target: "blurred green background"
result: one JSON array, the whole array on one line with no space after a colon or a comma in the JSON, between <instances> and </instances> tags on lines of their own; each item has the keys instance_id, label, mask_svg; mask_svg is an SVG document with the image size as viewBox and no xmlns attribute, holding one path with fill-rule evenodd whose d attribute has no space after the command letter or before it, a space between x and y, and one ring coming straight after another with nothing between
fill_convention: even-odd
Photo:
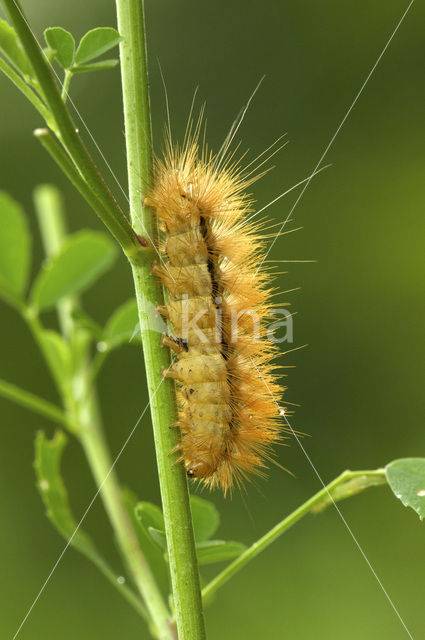
<instances>
[{"instance_id":1,"label":"blurred green background","mask_svg":"<svg viewBox=\"0 0 425 640\"><path fill-rule=\"evenodd\" d=\"M423 335L425 266L424 261L424 6L415 3L326 158L333 166L314 179L295 211L292 226L304 226L302 231L279 238L273 249L273 258L318 260L312 264L290 264L279 282L280 289L302 288L286 296L295 312L293 346L310 345L281 359L297 366L289 371L287 399L300 404L292 424L311 436L302 441L321 477L328 482L344 469L374 468L402 456L425 456L424 415L425 340ZM285 131L291 143L272 160L277 167L255 186L255 196L261 206L311 172L408 3L384 0L278 2L272 0L201 3L190 0L146 0L155 145L160 146L165 115L164 98L156 57L160 60L168 88L174 133L181 138L194 88L207 103L208 141L217 150L234 118L262 74L267 74L239 132L252 158ZM304 519L222 589L206 613L209 639L215 639L401 639L409 637L335 509ZM0 479L1 491L0 564L1 637L11 638L65 544L47 520L35 486L32 466L34 433L40 428L53 432L52 425L1 399ZM424 637L425 542L423 525L382 487L341 504L344 517L413 637ZM95 569L73 549L67 552L18 637L22 640L148 638L146 627ZM34 186L48 180L63 189L71 230L101 225L31 135L41 119L7 81L0 76L0 185L25 205L35 238L33 272L43 258L31 199ZM279 450L279 461L294 472L295 478L273 467L267 480L226 501L218 492L211 496L223 516L219 537L250 543L319 488L319 481L296 442ZM117 69L75 78L71 95L122 186L126 183L119 73ZM126 347L113 354L100 379L100 393L111 451L117 453L146 402L143 362L137 347ZM52 383L24 325L12 310L1 303L0 376L57 402ZM62 25L78 37L94 26L115 26L113 1L25 0L24 7L38 36L47 26ZM119 477L145 500L160 502L149 418L144 419L118 464ZM86 310L103 323L114 308L132 295L132 282L123 258L84 298ZM76 515L82 513L95 492L94 484L77 444L70 441L65 457L64 470ZM105 554L117 560L108 524L98 500L85 523ZM297 196L294 192L267 211L276 221L284 220ZM95 150L97 160L124 207L126 202Z\"/></svg>"}]
</instances>

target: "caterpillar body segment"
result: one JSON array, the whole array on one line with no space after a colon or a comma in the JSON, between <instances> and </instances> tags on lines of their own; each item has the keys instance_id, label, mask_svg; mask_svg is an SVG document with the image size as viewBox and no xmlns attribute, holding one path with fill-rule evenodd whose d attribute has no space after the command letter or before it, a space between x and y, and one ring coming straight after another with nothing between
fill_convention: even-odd
<instances>
[{"instance_id":1,"label":"caterpillar body segment","mask_svg":"<svg viewBox=\"0 0 425 640\"><path fill-rule=\"evenodd\" d=\"M234 484L239 485L252 473L260 475L270 456L270 445L281 438L276 405L283 390L276 385L273 361L275 346L267 338L266 320L272 317L271 277L268 271L258 268L262 262L264 249L260 225L242 222L252 205L245 191L254 179L244 180L237 166L221 165L217 158L198 157L198 145L194 141L181 150L169 148L163 160L157 162L153 186L144 203L155 209L163 239L161 250L163 260L153 266L152 272L162 281L167 293L166 304L157 309L170 323L174 335L163 337L163 344L171 348L176 360L164 374L177 382L178 425L181 432L181 440L177 448L189 476L212 488L219 487L226 493Z\"/></svg>"}]
</instances>

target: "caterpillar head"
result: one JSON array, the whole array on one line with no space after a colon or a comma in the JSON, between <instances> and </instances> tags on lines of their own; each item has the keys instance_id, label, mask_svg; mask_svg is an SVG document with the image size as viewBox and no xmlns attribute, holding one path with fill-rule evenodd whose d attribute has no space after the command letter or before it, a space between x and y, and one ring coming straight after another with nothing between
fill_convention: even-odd
<instances>
[{"instance_id":1,"label":"caterpillar head","mask_svg":"<svg viewBox=\"0 0 425 640\"><path fill-rule=\"evenodd\" d=\"M193 461L188 461L185 467L186 471L186 475L190 478L202 478L210 476L214 469L209 461L200 459Z\"/></svg>"}]
</instances>

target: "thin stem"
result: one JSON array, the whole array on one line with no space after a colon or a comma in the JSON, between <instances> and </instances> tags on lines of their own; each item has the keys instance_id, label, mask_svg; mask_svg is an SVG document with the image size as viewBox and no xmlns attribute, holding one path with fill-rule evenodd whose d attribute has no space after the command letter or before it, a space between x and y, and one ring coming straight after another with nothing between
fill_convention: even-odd
<instances>
[{"instance_id":1,"label":"thin stem","mask_svg":"<svg viewBox=\"0 0 425 640\"><path fill-rule=\"evenodd\" d=\"M49 258L55 255L59 250L62 243L62 239L66 237L65 219L63 207L63 202L61 194L56 188L50 185L40 185L35 188L33 197L40 230L42 235L42 239L46 254ZM71 337L72 329L72 322L71 318L72 310L76 307L76 302L74 298L66 298L59 301L57 305L59 318L62 331L67 340Z\"/></svg>"},{"instance_id":2,"label":"thin stem","mask_svg":"<svg viewBox=\"0 0 425 640\"><path fill-rule=\"evenodd\" d=\"M91 379L91 363L84 345L88 345L85 335L86 331L77 326L72 316L72 307L75 301L65 308L64 313L68 313L66 320L66 326L70 327L70 341L78 348L78 342L83 344L82 353L74 373L72 402L67 404L67 412L80 426L77 435L85 452L90 467L98 487L101 487L101 496L110 521L116 535L120 548L140 594L144 601L153 621L154 626L161 640L168 640L172 638L171 616L163 599L155 579L139 545L138 539L123 501L121 489L116 475L103 430L97 398L94 387L87 394L87 387ZM44 216L42 210L37 213L42 230L42 237L48 254L60 247L64 239L63 235L65 226L61 218L63 214L56 197L50 196L48 215ZM46 193L43 199L37 197L36 202L39 206L46 201ZM54 189L45 185L44 189Z\"/></svg>"},{"instance_id":3,"label":"thin stem","mask_svg":"<svg viewBox=\"0 0 425 640\"><path fill-rule=\"evenodd\" d=\"M92 363L91 372L90 385L94 384L110 352L109 349L105 351L98 352L94 355Z\"/></svg>"},{"instance_id":4,"label":"thin stem","mask_svg":"<svg viewBox=\"0 0 425 640\"><path fill-rule=\"evenodd\" d=\"M4 59L0 57L0 69L12 82L25 96L37 110L46 122L47 123L51 122L52 118L48 110L44 104L36 94L31 87L28 86L18 73L16 73L13 69Z\"/></svg>"},{"instance_id":5,"label":"thin stem","mask_svg":"<svg viewBox=\"0 0 425 640\"><path fill-rule=\"evenodd\" d=\"M371 471L345 471L339 476L294 511L253 544L219 574L203 589L202 594L204 601L208 600L213 594L234 575L299 520L310 512L321 510L326 506L364 490L369 487L386 483L385 468Z\"/></svg>"},{"instance_id":6,"label":"thin stem","mask_svg":"<svg viewBox=\"0 0 425 640\"><path fill-rule=\"evenodd\" d=\"M133 265L133 274L138 305L146 372L150 399L155 444L172 582L173 597L179 640L203 640L205 632L198 571L189 501L187 482L183 466L174 464L177 455L170 456L170 452L178 440L178 434L169 427L175 418L175 405L174 388L170 381L162 379L161 368L169 366L170 361L166 349L161 347L159 334L149 329L147 322L152 304L159 303L163 300L162 290L150 272L150 265ZM150 211L142 206L142 193L148 187L152 174L152 149L146 47L143 7L141 0L116 0L118 29L122 38L120 49L128 170L130 209L134 228L139 233L155 239L155 228Z\"/></svg>"},{"instance_id":7,"label":"thin stem","mask_svg":"<svg viewBox=\"0 0 425 640\"><path fill-rule=\"evenodd\" d=\"M62 146L52 132L45 128L39 128L34 131L34 135L48 152L63 172L77 189L89 205L102 220L107 213L103 202L98 199L96 195L80 173L75 165L69 157ZM127 251L127 256L133 261L139 261L143 262L149 259L153 255L153 251L152 247L142 247L139 243L134 251Z\"/></svg>"},{"instance_id":8,"label":"thin stem","mask_svg":"<svg viewBox=\"0 0 425 640\"><path fill-rule=\"evenodd\" d=\"M64 412L60 408L46 400L32 393L22 389L4 380L0 380L0 396L10 400L46 418L62 425L66 427L70 427L69 419Z\"/></svg>"},{"instance_id":9,"label":"thin stem","mask_svg":"<svg viewBox=\"0 0 425 640\"><path fill-rule=\"evenodd\" d=\"M82 445L97 485L102 487L101 494L104 505L118 541L123 556L152 619L158 636L162 640L169 640L173 639L171 615L162 597L157 584L149 566L139 546L138 540L122 499L121 488L113 468L113 463L107 447L97 408L92 398L85 401L82 411L85 415L85 423L80 433L80 441Z\"/></svg>"},{"instance_id":10,"label":"thin stem","mask_svg":"<svg viewBox=\"0 0 425 640\"><path fill-rule=\"evenodd\" d=\"M54 422L62 425L66 427L70 426L68 417L60 408L47 401L8 382L0 379L0 396L10 400ZM149 619L147 611L139 597L126 585L117 580L118 576L103 562L99 561L95 563L99 569L128 602L144 619ZM95 561L92 556L92 561Z\"/></svg>"},{"instance_id":11,"label":"thin stem","mask_svg":"<svg viewBox=\"0 0 425 640\"><path fill-rule=\"evenodd\" d=\"M105 183L76 130L75 125L62 99L50 65L33 34L22 11L17 0L2 0L8 12L25 52L30 60L39 85L53 119L61 140L74 163L96 196L102 203L104 207L101 218L104 223L121 246L126 254L133 256L141 247L136 235Z\"/></svg>"},{"instance_id":12,"label":"thin stem","mask_svg":"<svg viewBox=\"0 0 425 640\"><path fill-rule=\"evenodd\" d=\"M66 69L63 83L61 93L61 97L64 103L66 101L68 94L70 83L73 75L70 69Z\"/></svg>"},{"instance_id":13,"label":"thin stem","mask_svg":"<svg viewBox=\"0 0 425 640\"><path fill-rule=\"evenodd\" d=\"M143 206L143 196L151 182L153 170L152 138L146 44L144 22L144 11L143 2L139 0L118 0L116 3L118 28L122 39L120 46L121 69L127 157L130 209L134 228L141 234L148 233L151 237L155 235L155 228L150 209Z\"/></svg>"}]
</instances>

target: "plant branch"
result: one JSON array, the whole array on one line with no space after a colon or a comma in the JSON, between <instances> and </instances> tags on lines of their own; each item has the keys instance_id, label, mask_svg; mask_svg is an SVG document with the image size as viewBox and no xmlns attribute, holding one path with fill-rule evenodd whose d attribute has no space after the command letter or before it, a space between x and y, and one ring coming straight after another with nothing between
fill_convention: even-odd
<instances>
[{"instance_id":1,"label":"plant branch","mask_svg":"<svg viewBox=\"0 0 425 640\"><path fill-rule=\"evenodd\" d=\"M66 427L70 427L69 419L61 409L61 408L34 394L12 384L4 380L0 380L0 396L10 400L50 420Z\"/></svg>"},{"instance_id":2,"label":"plant branch","mask_svg":"<svg viewBox=\"0 0 425 640\"><path fill-rule=\"evenodd\" d=\"M50 185L46 185L42 184L35 188L33 196L39 226L47 258L53 257L60 249L66 234L65 219L62 196L56 188ZM59 301L57 305L59 319L62 332L68 340L72 337L73 329L72 312L76 305L75 299L67 297Z\"/></svg>"},{"instance_id":3,"label":"plant branch","mask_svg":"<svg viewBox=\"0 0 425 640\"><path fill-rule=\"evenodd\" d=\"M55 124L55 128L72 160L92 190L98 200L102 201L103 209L101 219L129 257L133 258L142 249L136 235L105 183L76 130L76 128L62 99L50 65L31 30L17 0L2 0L6 8L27 56L30 60L40 88Z\"/></svg>"},{"instance_id":4,"label":"plant branch","mask_svg":"<svg viewBox=\"0 0 425 640\"><path fill-rule=\"evenodd\" d=\"M163 600L158 586L140 547L137 537L124 503L121 490L104 434L96 394L92 384L89 393L86 388L90 383L92 376L85 329L79 328L72 315L72 308L77 301L67 300L68 305L61 309L60 319L68 328L71 342L80 354L73 378L73 395L72 402L67 402L67 414L81 426L77 433L97 485L101 490L101 496L107 513L117 538L119 546L139 592L149 612L151 618L161 640L171 639L171 616ZM38 216L47 255L60 248L64 238L65 226L62 217L63 213L58 204L58 198L53 195L54 188L44 185L43 190L50 190L50 202L45 216L39 209ZM39 190L35 205L40 206L49 199L48 193L44 193L42 198ZM69 314L66 319L62 314Z\"/></svg>"},{"instance_id":5,"label":"plant branch","mask_svg":"<svg viewBox=\"0 0 425 640\"><path fill-rule=\"evenodd\" d=\"M32 89L30 86L28 86L18 73L16 73L13 69L4 59L0 57L0 69L11 81L25 96L37 110L47 123L51 122L51 117L48 110L44 104Z\"/></svg>"},{"instance_id":6,"label":"plant branch","mask_svg":"<svg viewBox=\"0 0 425 640\"><path fill-rule=\"evenodd\" d=\"M203 589L202 595L205 602L224 584L241 569L299 520L310 512L318 512L335 502L351 496L370 487L386 483L385 468L371 471L345 471L330 483L294 511L253 544L219 574Z\"/></svg>"},{"instance_id":7,"label":"plant branch","mask_svg":"<svg viewBox=\"0 0 425 640\"><path fill-rule=\"evenodd\" d=\"M98 198L68 155L53 133L48 128L39 128L34 131L34 135L39 141L70 181L77 189L89 205L102 221L109 214L105 207L104 202ZM139 242L136 248L127 250L126 256L133 261L145 261L152 255L153 249L150 247L142 247Z\"/></svg>"},{"instance_id":8,"label":"plant branch","mask_svg":"<svg viewBox=\"0 0 425 640\"><path fill-rule=\"evenodd\" d=\"M143 2L139 0L116 0L118 29L122 38L120 45L120 51L126 143L130 207L130 212L134 228L141 234L147 233L151 238L156 235L156 226L153 221L150 209L143 206L143 196L151 182L153 170L152 139L146 43L145 35Z\"/></svg>"},{"instance_id":9,"label":"plant branch","mask_svg":"<svg viewBox=\"0 0 425 640\"><path fill-rule=\"evenodd\" d=\"M151 409L156 452L169 558L174 604L179 640L203 640L205 632L196 555L190 509L187 482L183 465L175 465L176 455L170 456L170 452L178 440L178 432L169 428L175 417L175 405L174 388L170 380L162 380L161 367L167 368L170 362L167 350L161 347L159 334L149 329L147 323L148 315L152 305L162 302L163 296L161 288L150 272L150 265L133 265L133 274L137 299ZM133 225L137 232L155 240L155 228L150 211L142 206L142 192L146 190L152 175L152 150L149 96L143 2L139 0L116 0L118 27L121 36L120 51L127 155L130 207Z\"/></svg>"},{"instance_id":10,"label":"plant branch","mask_svg":"<svg viewBox=\"0 0 425 640\"><path fill-rule=\"evenodd\" d=\"M68 93L70 84L72 77L72 72L68 69L66 69L61 92L61 98L65 103L68 96Z\"/></svg>"}]
</instances>

